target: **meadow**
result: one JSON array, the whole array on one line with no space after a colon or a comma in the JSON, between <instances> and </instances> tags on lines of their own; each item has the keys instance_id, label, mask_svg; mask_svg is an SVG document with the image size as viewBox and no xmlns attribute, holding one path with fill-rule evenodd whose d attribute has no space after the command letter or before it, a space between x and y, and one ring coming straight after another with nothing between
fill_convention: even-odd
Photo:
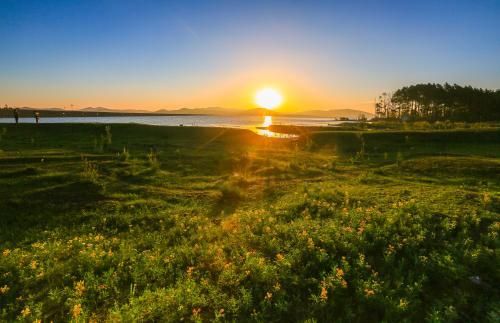
<instances>
[{"instance_id":1,"label":"meadow","mask_svg":"<svg viewBox=\"0 0 500 323\"><path fill-rule=\"evenodd\" d=\"M189 127L161 127L140 125L56 124L0 125L0 320L27 322L89 322L212 321L401 322L500 321L499 259L500 234L500 128L444 127L417 129L340 129L336 131L295 130L302 135L297 139L273 139L259 136L248 130Z\"/></svg>"}]
</instances>

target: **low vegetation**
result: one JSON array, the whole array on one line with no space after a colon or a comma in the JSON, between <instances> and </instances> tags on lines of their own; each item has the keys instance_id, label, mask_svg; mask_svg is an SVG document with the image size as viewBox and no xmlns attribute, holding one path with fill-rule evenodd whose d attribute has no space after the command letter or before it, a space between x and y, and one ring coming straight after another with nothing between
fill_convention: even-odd
<instances>
[{"instance_id":1,"label":"low vegetation","mask_svg":"<svg viewBox=\"0 0 500 323\"><path fill-rule=\"evenodd\" d=\"M203 321L307 321L312 322L443 321L498 321L500 317L499 272L500 222L500 131L496 128L429 131L308 131L298 140L263 138L248 131L216 128L164 127L133 125L22 125L2 125L0 148L0 321L9 321Z\"/></svg>"}]
</instances>

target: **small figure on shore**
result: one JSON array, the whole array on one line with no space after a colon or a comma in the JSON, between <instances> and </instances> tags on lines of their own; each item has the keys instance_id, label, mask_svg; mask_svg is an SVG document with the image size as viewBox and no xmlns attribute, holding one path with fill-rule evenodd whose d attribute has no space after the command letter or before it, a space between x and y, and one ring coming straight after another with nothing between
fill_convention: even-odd
<instances>
[{"instance_id":1,"label":"small figure on shore","mask_svg":"<svg viewBox=\"0 0 500 323\"><path fill-rule=\"evenodd\" d=\"M18 108L15 108L13 112L14 113L15 123L18 124L19 122L19 113Z\"/></svg>"},{"instance_id":2,"label":"small figure on shore","mask_svg":"<svg viewBox=\"0 0 500 323\"><path fill-rule=\"evenodd\" d=\"M34 116L35 118L36 124L39 124L40 115L39 112L34 112Z\"/></svg>"}]
</instances>

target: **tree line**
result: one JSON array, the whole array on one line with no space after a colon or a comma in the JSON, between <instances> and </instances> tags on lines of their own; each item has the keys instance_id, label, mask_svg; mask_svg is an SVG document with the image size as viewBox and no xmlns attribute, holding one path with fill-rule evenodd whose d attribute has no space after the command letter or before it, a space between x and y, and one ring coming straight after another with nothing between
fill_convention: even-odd
<instances>
[{"instance_id":1,"label":"tree line","mask_svg":"<svg viewBox=\"0 0 500 323\"><path fill-rule=\"evenodd\" d=\"M479 122L484 121L500 121L500 90L492 90L456 85L427 83L429 84L418 84L404 87L397 90L393 93L382 93L378 98L375 104L376 117L382 119L418 120L437 121L443 121L445 120L456 121Z\"/></svg>"}]
</instances>

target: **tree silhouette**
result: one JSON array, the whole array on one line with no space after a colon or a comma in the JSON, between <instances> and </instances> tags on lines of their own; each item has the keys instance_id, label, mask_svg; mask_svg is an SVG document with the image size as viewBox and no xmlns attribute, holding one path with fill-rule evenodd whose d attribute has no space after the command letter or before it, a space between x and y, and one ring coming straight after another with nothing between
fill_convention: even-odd
<instances>
[{"instance_id":1,"label":"tree silhouette","mask_svg":"<svg viewBox=\"0 0 500 323\"><path fill-rule=\"evenodd\" d=\"M496 121L500 120L500 89L496 91L468 86L452 85L445 83L444 85L427 83L429 84L419 84L403 87L395 91L392 95L384 93L379 97L375 105L375 111L378 118L387 119L418 120L438 121L442 120L475 122L480 121Z\"/></svg>"}]
</instances>

